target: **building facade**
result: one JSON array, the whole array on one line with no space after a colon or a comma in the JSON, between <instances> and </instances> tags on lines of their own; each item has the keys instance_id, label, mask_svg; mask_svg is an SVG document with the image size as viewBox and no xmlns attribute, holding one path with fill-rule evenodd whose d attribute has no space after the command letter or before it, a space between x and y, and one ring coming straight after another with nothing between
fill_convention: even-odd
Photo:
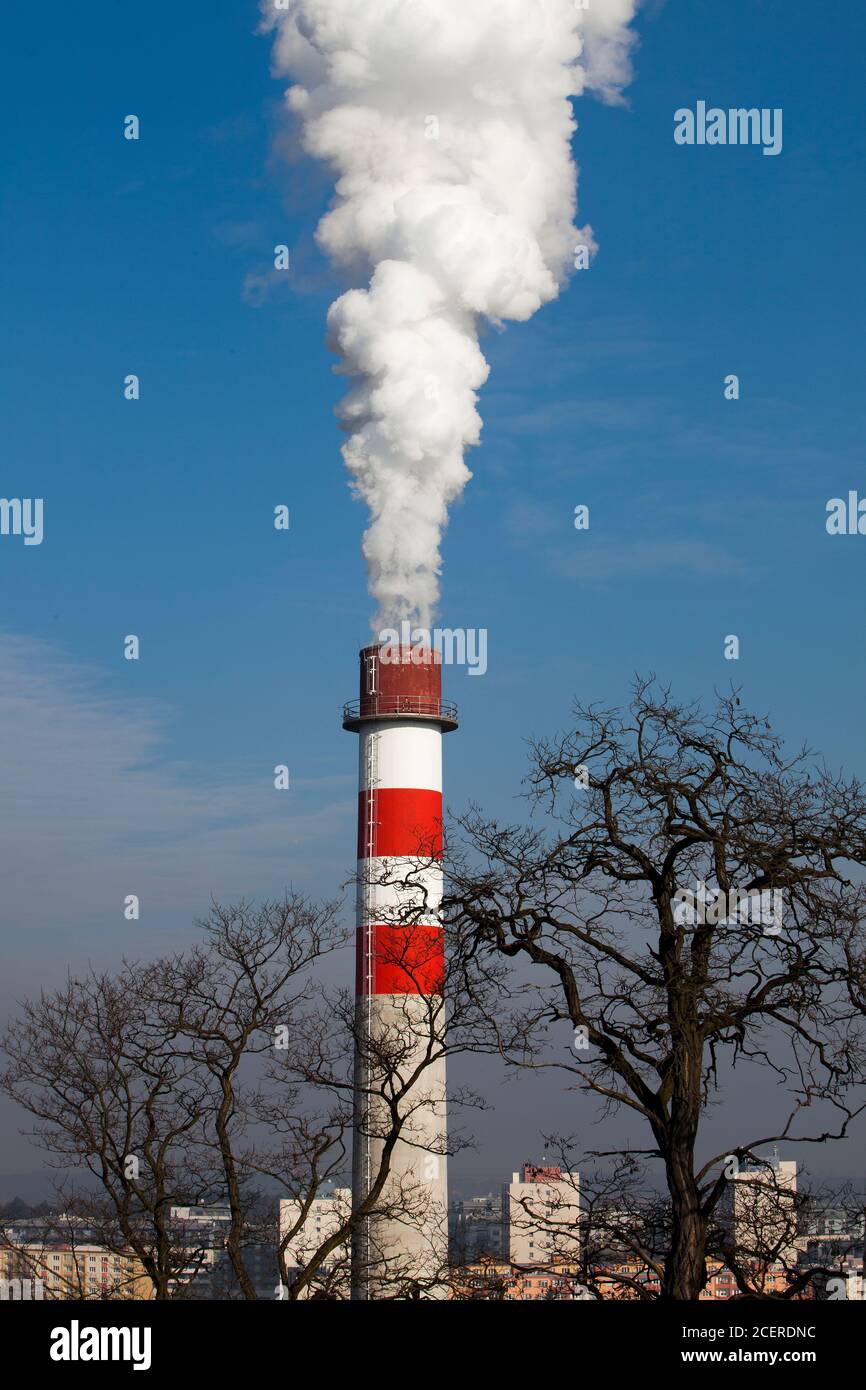
<instances>
[{"instance_id":1,"label":"building facade","mask_svg":"<svg viewBox=\"0 0 866 1390\"><path fill-rule=\"evenodd\" d=\"M503 1225L503 1253L512 1265L548 1264L577 1259L580 1253L580 1219L579 1174L564 1172L558 1167L533 1165L526 1162L519 1173L514 1173L510 1184L503 1186L502 1197Z\"/></svg>"}]
</instances>

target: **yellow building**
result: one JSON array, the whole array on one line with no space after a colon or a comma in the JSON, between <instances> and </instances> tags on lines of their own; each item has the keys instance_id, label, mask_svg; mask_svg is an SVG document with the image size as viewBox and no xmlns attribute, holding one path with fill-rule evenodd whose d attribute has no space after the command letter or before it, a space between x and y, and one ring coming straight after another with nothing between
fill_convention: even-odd
<instances>
[{"instance_id":1,"label":"yellow building","mask_svg":"<svg viewBox=\"0 0 866 1390\"><path fill-rule=\"evenodd\" d=\"M23 1244L0 1244L0 1297L55 1300L61 1299L124 1299L147 1300L153 1296L153 1286L137 1256L130 1252L117 1253L93 1243L69 1244L27 1241Z\"/></svg>"}]
</instances>

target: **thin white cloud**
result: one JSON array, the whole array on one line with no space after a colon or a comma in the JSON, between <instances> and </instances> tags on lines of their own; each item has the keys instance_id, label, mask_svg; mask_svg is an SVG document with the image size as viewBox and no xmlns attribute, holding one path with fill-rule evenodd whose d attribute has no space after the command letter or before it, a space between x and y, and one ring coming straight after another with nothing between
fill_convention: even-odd
<instances>
[{"instance_id":1,"label":"thin white cloud","mask_svg":"<svg viewBox=\"0 0 866 1390\"><path fill-rule=\"evenodd\" d=\"M352 775L275 791L269 767L242 772L168 759L164 750L171 712L150 701L107 693L104 677L78 665L45 643L0 633L0 834L6 851L2 914L7 927L86 923L116 915L121 925L124 896L135 893L142 899L142 913L169 910L191 915L205 911L211 898L261 897L281 891L289 882L314 892L335 893L351 853Z\"/></svg>"}]
</instances>

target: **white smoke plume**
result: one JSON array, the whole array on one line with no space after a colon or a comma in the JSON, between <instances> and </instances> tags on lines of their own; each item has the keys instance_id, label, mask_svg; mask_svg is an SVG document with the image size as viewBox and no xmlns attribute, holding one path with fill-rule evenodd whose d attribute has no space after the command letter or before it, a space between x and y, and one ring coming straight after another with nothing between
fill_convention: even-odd
<instances>
[{"instance_id":1,"label":"white smoke plume","mask_svg":"<svg viewBox=\"0 0 866 1390\"><path fill-rule=\"evenodd\" d=\"M373 629L409 618L428 626L438 596L439 546L449 507L471 477L463 456L481 437L476 395L489 370L478 343L478 321L526 320L560 292L580 242L595 250L590 228L575 230L577 172L569 145L575 126L570 99L588 90L613 103L630 77L631 20L639 0L634 0L540 0L267 0L267 27L276 28L275 69L293 80L285 100L302 127L304 149L331 165L336 178L336 200L318 228L319 242L335 261L369 282L367 289L352 289L331 305L328 336L352 385L339 410L349 437L342 451L357 493L370 508L371 522L363 540L370 587L379 607Z\"/></svg>"}]
</instances>

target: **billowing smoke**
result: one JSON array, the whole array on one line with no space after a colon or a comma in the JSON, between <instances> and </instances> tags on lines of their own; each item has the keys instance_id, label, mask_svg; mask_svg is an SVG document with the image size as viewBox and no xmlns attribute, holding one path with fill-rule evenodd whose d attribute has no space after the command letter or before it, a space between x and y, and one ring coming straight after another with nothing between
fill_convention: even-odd
<instances>
[{"instance_id":1,"label":"billowing smoke","mask_svg":"<svg viewBox=\"0 0 866 1390\"><path fill-rule=\"evenodd\" d=\"M337 197L317 230L322 248L369 287L351 290L331 305L328 336L352 385L339 410L349 437L342 451L355 488L372 513L364 541L370 587L379 607L373 628L410 618L428 626L437 597L441 538L449 507L471 477L463 456L481 437L476 394L490 370L478 345L478 321L526 320L556 295L573 265L576 244L595 250L590 228L574 229L577 172L569 148L575 124L569 99L589 90L613 102L629 78L630 24L637 0L552 0L267 0L268 26L276 27L275 62L292 80L286 103L301 123L305 150L332 165Z\"/></svg>"}]
</instances>

